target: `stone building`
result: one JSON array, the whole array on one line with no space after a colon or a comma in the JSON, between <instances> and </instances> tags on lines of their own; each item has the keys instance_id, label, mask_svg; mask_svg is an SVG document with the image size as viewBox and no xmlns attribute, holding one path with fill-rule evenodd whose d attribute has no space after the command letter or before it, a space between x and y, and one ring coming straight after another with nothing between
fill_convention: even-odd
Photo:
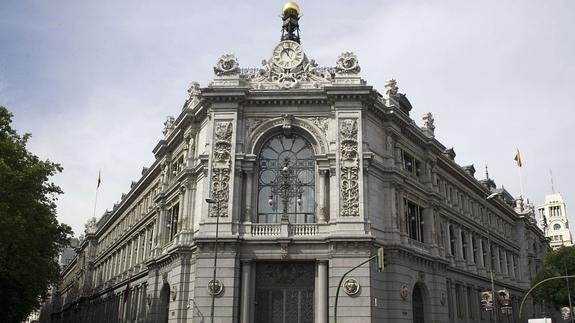
<instances>
[{"instance_id":1,"label":"stone building","mask_svg":"<svg viewBox=\"0 0 575 323\"><path fill-rule=\"evenodd\" d=\"M338 322L482 322L496 319L491 312L481 311L479 292L490 289L492 272L495 288L510 291L514 313L548 247L546 238L529 216L515 212L515 202L505 190L498 191L493 180L476 180L474 167L457 165L454 151L435 140L433 115L425 113L421 127L410 118L411 104L392 79L386 83L382 94L362 80L357 56L350 52L340 54L333 68L320 67L299 44L299 9L291 2L284 9L282 38L260 68L241 68L234 55L221 55L214 68L215 78L206 88L192 82L188 97L177 117L168 117L162 138L154 148L155 162L142 170L142 176L110 211L87 225L85 236L73 262L67 267L43 312L43 321L68 322L211 322L212 305L216 322L332 322L337 288L341 276L349 269L373 256L379 246L385 250L385 271L379 272L371 262L352 272L343 283L338 302ZM528 315L541 310L528 301ZM492 192L499 192L495 198L486 199Z\"/></svg>"},{"instance_id":2,"label":"stone building","mask_svg":"<svg viewBox=\"0 0 575 323\"><path fill-rule=\"evenodd\" d=\"M557 192L545 196L544 204L538 208L540 220L540 228L544 231L546 236L550 239L550 246L555 249L565 246L573 246L573 241L569 226L566 210L566 206L561 193Z\"/></svg>"}]
</instances>

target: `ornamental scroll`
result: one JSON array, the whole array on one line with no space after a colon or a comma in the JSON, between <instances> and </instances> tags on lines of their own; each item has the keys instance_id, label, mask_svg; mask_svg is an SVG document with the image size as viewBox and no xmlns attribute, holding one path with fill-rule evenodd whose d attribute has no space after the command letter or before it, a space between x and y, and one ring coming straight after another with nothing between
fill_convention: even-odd
<instances>
[{"instance_id":1,"label":"ornamental scroll","mask_svg":"<svg viewBox=\"0 0 575 323\"><path fill-rule=\"evenodd\" d=\"M211 197L218 202L214 204L210 204L210 208L209 215L213 217L217 216L226 217L228 213L229 187L231 168L231 157L232 137L233 129L232 122L229 121L215 122L213 157L211 181Z\"/></svg>"},{"instance_id":2,"label":"ornamental scroll","mask_svg":"<svg viewBox=\"0 0 575 323\"><path fill-rule=\"evenodd\" d=\"M359 171L358 134L358 128L357 119L353 119L340 119L339 123L340 139L340 169L341 173L340 177L341 197L341 216L359 216Z\"/></svg>"}]
</instances>

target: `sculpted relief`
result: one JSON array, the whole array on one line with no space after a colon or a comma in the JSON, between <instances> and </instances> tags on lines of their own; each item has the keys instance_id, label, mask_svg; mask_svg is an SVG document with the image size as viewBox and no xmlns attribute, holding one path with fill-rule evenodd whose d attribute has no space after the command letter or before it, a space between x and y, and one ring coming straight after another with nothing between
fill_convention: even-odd
<instances>
[{"instance_id":1,"label":"sculpted relief","mask_svg":"<svg viewBox=\"0 0 575 323\"><path fill-rule=\"evenodd\" d=\"M214 141L211 182L211 197L217 200L218 204L210 204L209 216L220 216L225 217L228 213L229 187L231 168L231 152L232 142L233 126L231 121L220 121L215 123L214 132Z\"/></svg>"},{"instance_id":2,"label":"sculpted relief","mask_svg":"<svg viewBox=\"0 0 575 323\"><path fill-rule=\"evenodd\" d=\"M341 212L341 216L359 216L359 167L358 134L358 127L357 118L349 119L340 119L339 123L340 141L340 164Z\"/></svg>"}]
</instances>

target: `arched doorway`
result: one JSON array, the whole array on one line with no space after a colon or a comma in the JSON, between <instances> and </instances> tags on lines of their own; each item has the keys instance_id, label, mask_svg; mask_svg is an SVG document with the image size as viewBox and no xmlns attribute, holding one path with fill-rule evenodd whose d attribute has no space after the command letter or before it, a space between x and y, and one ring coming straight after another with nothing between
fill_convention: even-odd
<instances>
[{"instance_id":1,"label":"arched doorway","mask_svg":"<svg viewBox=\"0 0 575 323\"><path fill-rule=\"evenodd\" d=\"M164 283L161 290L160 289L159 306L159 318L158 322L161 323L168 323L169 313L169 306L170 290L170 286L168 283Z\"/></svg>"},{"instance_id":2,"label":"arched doorway","mask_svg":"<svg viewBox=\"0 0 575 323\"><path fill-rule=\"evenodd\" d=\"M427 302L428 302L427 291L423 283L416 283L413 289L412 297L412 301L413 323L425 323L426 310Z\"/></svg>"}]
</instances>

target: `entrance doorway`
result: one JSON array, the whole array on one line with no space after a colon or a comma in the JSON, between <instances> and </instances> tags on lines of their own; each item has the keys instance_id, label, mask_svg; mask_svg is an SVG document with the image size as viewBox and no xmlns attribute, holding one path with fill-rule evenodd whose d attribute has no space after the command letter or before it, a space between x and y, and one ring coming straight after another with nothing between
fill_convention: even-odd
<instances>
[{"instance_id":1,"label":"entrance doorway","mask_svg":"<svg viewBox=\"0 0 575 323\"><path fill-rule=\"evenodd\" d=\"M289 263L279 262L271 263L256 263L255 323L313 323L314 317L314 297L315 275L315 263Z\"/></svg>"},{"instance_id":2,"label":"entrance doorway","mask_svg":"<svg viewBox=\"0 0 575 323\"><path fill-rule=\"evenodd\" d=\"M426 290L424 285L420 283L416 283L413 289L412 300L413 322L416 323L425 323Z\"/></svg>"},{"instance_id":3,"label":"entrance doorway","mask_svg":"<svg viewBox=\"0 0 575 323\"><path fill-rule=\"evenodd\" d=\"M160 291L159 304L159 318L158 322L161 323L168 323L169 315L169 308L170 286L168 283L164 283Z\"/></svg>"}]
</instances>

